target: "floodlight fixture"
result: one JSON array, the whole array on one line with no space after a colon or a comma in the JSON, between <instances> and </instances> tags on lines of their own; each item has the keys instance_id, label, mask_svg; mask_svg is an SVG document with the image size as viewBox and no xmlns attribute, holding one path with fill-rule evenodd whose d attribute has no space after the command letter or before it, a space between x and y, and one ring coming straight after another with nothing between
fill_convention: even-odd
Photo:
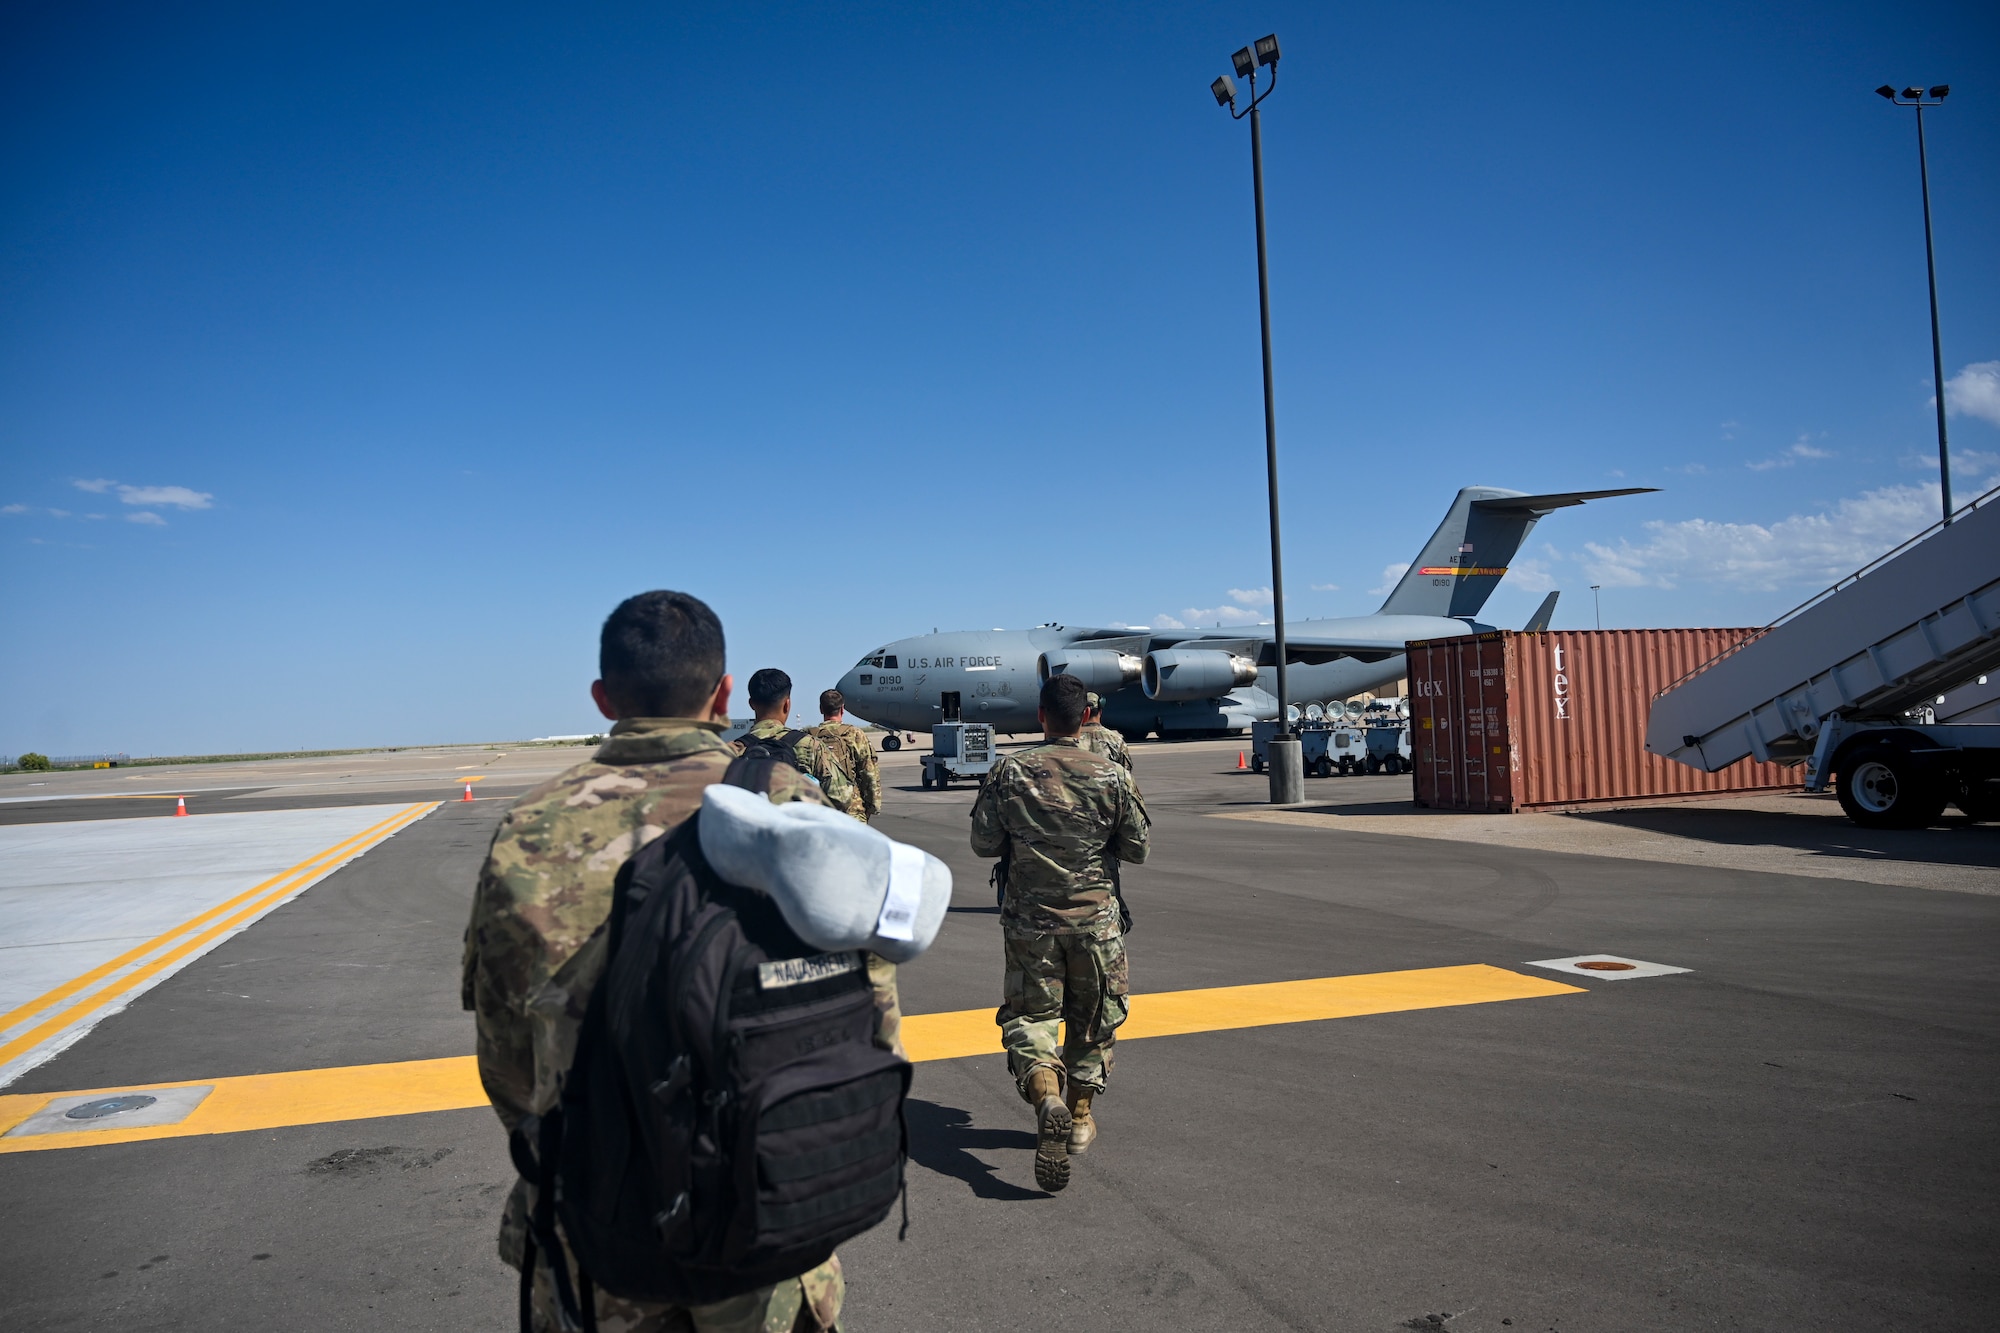
<instances>
[{"instance_id":1,"label":"floodlight fixture","mask_svg":"<svg viewBox=\"0 0 2000 1333\"><path fill-rule=\"evenodd\" d=\"M1236 96L1236 88L1233 80L1227 74L1217 78L1211 85L1211 91L1219 106L1232 106Z\"/></svg>"},{"instance_id":2,"label":"floodlight fixture","mask_svg":"<svg viewBox=\"0 0 2000 1333\"><path fill-rule=\"evenodd\" d=\"M1922 98L1924 91L1921 87L1911 86L1902 90L1901 96L1906 99L1917 100Z\"/></svg>"},{"instance_id":3,"label":"floodlight fixture","mask_svg":"<svg viewBox=\"0 0 2000 1333\"><path fill-rule=\"evenodd\" d=\"M1236 75L1240 77L1249 77L1254 71L1257 65L1252 49L1246 46L1233 53L1232 61Z\"/></svg>"},{"instance_id":4,"label":"floodlight fixture","mask_svg":"<svg viewBox=\"0 0 2000 1333\"><path fill-rule=\"evenodd\" d=\"M1893 86L1885 84L1879 87L1875 90L1878 95L1886 99L1894 100L1896 96L1896 91Z\"/></svg>"},{"instance_id":5,"label":"floodlight fixture","mask_svg":"<svg viewBox=\"0 0 2000 1333\"><path fill-rule=\"evenodd\" d=\"M1950 91L1949 85L1940 85L1929 88L1929 96L1940 101L1947 97Z\"/></svg>"},{"instance_id":6,"label":"floodlight fixture","mask_svg":"<svg viewBox=\"0 0 2000 1333\"><path fill-rule=\"evenodd\" d=\"M1257 66L1275 66L1278 62L1280 54L1278 38L1273 33L1257 40L1254 44Z\"/></svg>"}]
</instances>

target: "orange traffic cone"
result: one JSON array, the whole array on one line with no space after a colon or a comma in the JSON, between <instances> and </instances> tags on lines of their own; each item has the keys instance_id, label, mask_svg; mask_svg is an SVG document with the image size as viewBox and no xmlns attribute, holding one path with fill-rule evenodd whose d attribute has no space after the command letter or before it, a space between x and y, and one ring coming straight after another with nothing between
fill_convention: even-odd
<instances>
[{"instance_id":1,"label":"orange traffic cone","mask_svg":"<svg viewBox=\"0 0 2000 1333\"><path fill-rule=\"evenodd\" d=\"M464 789L464 793L460 802L470 802L474 800L471 783L466 783Z\"/></svg>"},{"instance_id":2,"label":"orange traffic cone","mask_svg":"<svg viewBox=\"0 0 2000 1333\"><path fill-rule=\"evenodd\" d=\"M174 817L188 817L188 812L185 803L185 797L181 796L177 798L177 807L174 813Z\"/></svg>"},{"instance_id":3,"label":"orange traffic cone","mask_svg":"<svg viewBox=\"0 0 2000 1333\"><path fill-rule=\"evenodd\" d=\"M1239 758L1237 766L1237 770L1243 770L1247 768L1246 756L1246 752L1239 751Z\"/></svg>"}]
</instances>

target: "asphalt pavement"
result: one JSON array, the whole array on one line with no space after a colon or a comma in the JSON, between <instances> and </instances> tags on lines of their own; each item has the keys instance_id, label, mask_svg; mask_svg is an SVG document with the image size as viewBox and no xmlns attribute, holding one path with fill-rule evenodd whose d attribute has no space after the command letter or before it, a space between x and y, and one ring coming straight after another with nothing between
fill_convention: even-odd
<instances>
[{"instance_id":1,"label":"asphalt pavement","mask_svg":"<svg viewBox=\"0 0 2000 1333\"><path fill-rule=\"evenodd\" d=\"M1959 826L1889 851L1919 882L1870 883L1864 845L1852 878L1704 862L1698 810L1654 854L1591 855L1589 825L1561 850L1343 824L1338 810L1394 811L1407 797L1407 778L1330 779L1308 784L1322 818L1264 822L1260 777L1234 772L1235 743L1138 746L1155 825L1152 861L1127 873L1134 992L1150 993L1478 964L1545 977L1528 962L1597 952L1693 970L1662 977L1563 976L1579 993L1150 1038L1121 1044L1100 1140L1059 1197L1034 1188L1030 1119L997 1054L922 1063L915 1078L909 1239L888 1224L846 1246L850 1330L1105 1329L1939 1329L1981 1326L1994 1299L1999 900L1977 876L2000 865L2000 830ZM512 1171L491 1112L472 1109L0 1156L0 1324L10 1329L500 1329L512 1326L512 1280L492 1254L498 1209ZM51 1092L462 1056L472 1049L456 973L470 884L505 800L535 777L523 768L475 785L479 800L449 802L182 969L6 1093ZM935 948L902 974L907 1013L997 1006L1000 941L984 863L965 846L972 789L922 792L909 753L883 757L892 786L881 828L946 858L958 879L953 912ZM232 799L335 805L325 773L230 772ZM355 779L378 799L443 799L464 770L445 753L407 783L388 766ZM1925 887L1926 847L1940 848L1935 887Z\"/></svg>"}]
</instances>

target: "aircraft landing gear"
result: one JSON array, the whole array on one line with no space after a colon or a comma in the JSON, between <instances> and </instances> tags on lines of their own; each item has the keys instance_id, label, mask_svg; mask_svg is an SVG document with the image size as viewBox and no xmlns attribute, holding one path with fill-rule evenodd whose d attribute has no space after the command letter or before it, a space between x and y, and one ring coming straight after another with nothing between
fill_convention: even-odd
<instances>
[{"instance_id":1,"label":"aircraft landing gear","mask_svg":"<svg viewBox=\"0 0 2000 1333\"><path fill-rule=\"evenodd\" d=\"M882 749L886 752L892 752L900 750L902 743L900 735L893 733L888 733L882 741Z\"/></svg>"}]
</instances>

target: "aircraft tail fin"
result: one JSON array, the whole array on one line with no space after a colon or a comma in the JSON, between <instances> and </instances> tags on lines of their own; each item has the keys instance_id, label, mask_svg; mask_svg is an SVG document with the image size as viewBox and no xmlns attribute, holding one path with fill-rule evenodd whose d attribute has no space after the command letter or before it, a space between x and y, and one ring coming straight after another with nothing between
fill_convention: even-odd
<instances>
[{"instance_id":1,"label":"aircraft tail fin","mask_svg":"<svg viewBox=\"0 0 2000 1333\"><path fill-rule=\"evenodd\" d=\"M1523 633L1543 633L1549 629L1559 596L1559 591L1551 591L1523 627Z\"/></svg>"},{"instance_id":2,"label":"aircraft tail fin","mask_svg":"<svg viewBox=\"0 0 2000 1333\"><path fill-rule=\"evenodd\" d=\"M1532 495L1491 487L1470 487L1459 490L1447 515L1380 608L1380 613L1459 617L1474 617L1482 608L1535 524L1550 511L1596 499L1649 492L1655 487Z\"/></svg>"}]
</instances>

